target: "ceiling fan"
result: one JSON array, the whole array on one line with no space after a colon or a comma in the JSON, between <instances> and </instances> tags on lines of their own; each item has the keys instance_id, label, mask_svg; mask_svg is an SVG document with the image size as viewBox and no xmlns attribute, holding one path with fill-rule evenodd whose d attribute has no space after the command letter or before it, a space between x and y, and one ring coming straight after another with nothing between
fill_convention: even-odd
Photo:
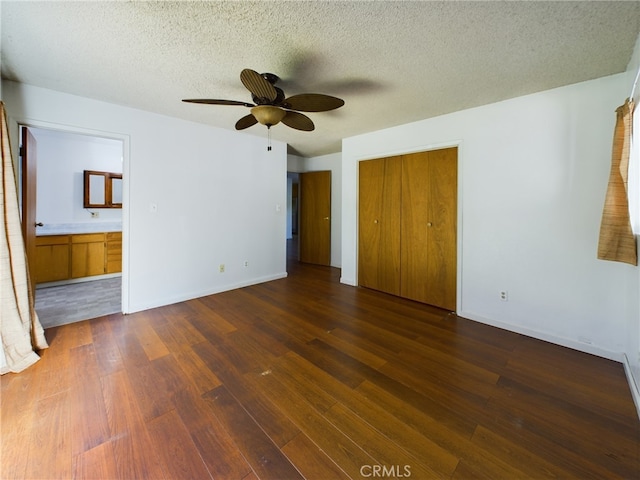
<instances>
[{"instance_id":1,"label":"ceiling fan","mask_svg":"<svg viewBox=\"0 0 640 480\"><path fill-rule=\"evenodd\" d=\"M240 75L240 80L252 95L253 103L231 100L207 99L184 99L183 102L217 105L243 106L251 108L251 113L239 119L235 125L236 130L242 130L259 123L269 128L281 122L291 128L303 131L313 131L315 127L311 119L307 116L298 112L324 112L339 108L344 105L344 100L328 95L311 93L294 95L286 99L282 89L275 86L279 79L277 75L269 73L260 74L250 69L243 69Z\"/></svg>"}]
</instances>

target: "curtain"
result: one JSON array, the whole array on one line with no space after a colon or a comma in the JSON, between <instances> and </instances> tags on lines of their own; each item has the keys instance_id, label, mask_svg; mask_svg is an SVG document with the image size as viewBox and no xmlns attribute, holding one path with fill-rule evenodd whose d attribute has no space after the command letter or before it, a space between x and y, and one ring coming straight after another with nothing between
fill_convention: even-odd
<instances>
[{"instance_id":1,"label":"curtain","mask_svg":"<svg viewBox=\"0 0 640 480\"><path fill-rule=\"evenodd\" d=\"M15 175L8 133L7 119L4 104L0 102L2 170L2 183L0 187L0 205L3 220L0 225L0 334L6 365L0 366L0 373L20 372L40 359L35 350L40 350L48 347L44 332L34 308L33 294L28 276L27 261L21 226Z\"/></svg>"},{"instance_id":2,"label":"curtain","mask_svg":"<svg viewBox=\"0 0 640 480\"><path fill-rule=\"evenodd\" d=\"M602 218L599 238L598 255L599 259L622 262L637 265L637 250L635 237L632 231L630 220L627 187L630 150L634 104L631 99L627 99L624 105L620 106L616 111L617 116L613 139L611 170Z\"/></svg>"}]
</instances>

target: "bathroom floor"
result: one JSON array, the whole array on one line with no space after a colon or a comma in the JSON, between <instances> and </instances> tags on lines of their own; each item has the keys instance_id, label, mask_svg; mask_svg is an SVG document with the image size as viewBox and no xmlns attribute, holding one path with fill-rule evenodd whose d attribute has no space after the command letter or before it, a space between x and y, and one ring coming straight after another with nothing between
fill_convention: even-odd
<instances>
[{"instance_id":1,"label":"bathroom floor","mask_svg":"<svg viewBox=\"0 0 640 480\"><path fill-rule=\"evenodd\" d=\"M94 318L122 311L121 304L121 277L102 279L65 285L37 288L35 294L35 308L43 328L48 328Z\"/></svg>"}]
</instances>

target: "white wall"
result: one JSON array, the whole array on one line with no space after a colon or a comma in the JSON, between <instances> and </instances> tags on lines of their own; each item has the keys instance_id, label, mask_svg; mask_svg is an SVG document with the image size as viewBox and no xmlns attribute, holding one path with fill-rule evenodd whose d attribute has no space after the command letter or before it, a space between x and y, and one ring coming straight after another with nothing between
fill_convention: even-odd
<instances>
[{"instance_id":1,"label":"white wall","mask_svg":"<svg viewBox=\"0 0 640 480\"><path fill-rule=\"evenodd\" d=\"M52 127L122 139L125 143L124 162L123 255L124 312L132 312L276 278L286 276L285 204L286 200L286 144L274 141L271 153L266 151L266 136L257 136L221 129L13 82L4 82L3 92L15 138L17 134L16 122L43 127ZM225 273L218 273L219 264L225 264ZM157 212L151 212L151 204L157 205Z\"/></svg>"},{"instance_id":2,"label":"white wall","mask_svg":"<svg viewBox=\"0 0 640 480\"><path fill-rule=\"evenodd\" d=\"M331 266L340 268L342 263L342 172L342 153L336 153L315 157L305 158L289 155L288 162L288 171L302 173L316 171L331 171Z\"/></svg>"},{"instance_id":3,"label":"white wall","mask_svg":"<svg viewBox=\"0 0 640 480\"><path fill-rule=\"evenodd\" d=\"M637 40L632 58L628 65L626 76L626 83L630 94L633 90L633 97L636 106L633 129L636 133L632 140L632 146L629 176L630 208L632 219L632 225L637 239L640 232L640 141L637 134L640 130L640 116L637 111L640 103L640 84L634 85L640 74L640 35ZM628 320L625 349L626 361L631 388L639 413L640 411L640 293L637 286L630 286L630 296L637 295L638 301L635 306L635 310ZM638 275L640 276L640 269L638 269ZM637 281L640 285L640 277Z\"/></svg>"},{"instance_id":4,"label":"white wall","mask_svg":"<svg viewBox=\"0 0 640 480\"><path fill-rule=\"evenodd\" d=\"M34 128L30 129L37 142L37 221L44 223L45 228L61 225L95 225L122 221L122 210L109 208L95 209L84 209L83 204L84 181L83 170L106 171L122 174L123 142L119 140L70 133L47 129ZM99 213L97 218L92 218L90 211Z\"/></svg>"},{"instance_id":5,"label":"white wall","mask_svg":"<svg viewBox=\"0 0 640 480\"><path fill-rule=\"evenodd\" d=\"M600 220L610 165L611 142L616 109L630 92L625 75L616 75L346 139L343 143L342 282L355 285L357 281L357 175L359 160L454 145L459 145L458 284L457 312L462 316L618 360L625 347L627 326L636 319L638 307L638 268L624 264L597 260L596 255ZM509 300L503 303L498 296L501 290L509 291Z\"/></svg>"}]
</instances>

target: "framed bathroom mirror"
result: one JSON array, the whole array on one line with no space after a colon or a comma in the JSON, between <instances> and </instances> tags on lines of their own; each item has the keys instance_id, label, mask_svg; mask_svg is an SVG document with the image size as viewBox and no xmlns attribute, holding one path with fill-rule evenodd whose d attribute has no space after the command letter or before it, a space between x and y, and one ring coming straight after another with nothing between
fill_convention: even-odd
<instances>
[{"instance_id":1,"label":"framed bathroom mirror","mask_svg":"<svg viewBox=\"0 0 640 480\"><path fill-rule=\"evenodd\" d=\"M122 208L122 198L123 194L122 177L122 173L104 172L100 171L84 170L84 187L83 204L84 208Z\"/></svg>"}]
</instances>

